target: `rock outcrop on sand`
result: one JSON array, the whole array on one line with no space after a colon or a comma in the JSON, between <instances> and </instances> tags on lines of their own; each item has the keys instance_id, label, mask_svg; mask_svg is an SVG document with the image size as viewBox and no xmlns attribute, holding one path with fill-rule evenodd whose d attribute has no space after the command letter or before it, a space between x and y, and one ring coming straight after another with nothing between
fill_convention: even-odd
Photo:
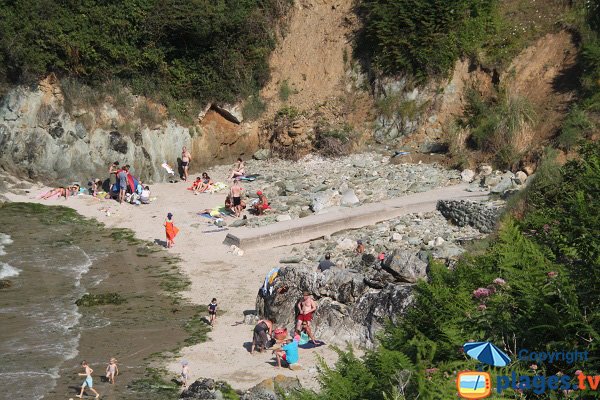
<instances>
[{"instance_id":1,"label":"rock outcrop on sand","mask_svg":"<svg viewBox=\"0 0 600 400\"><path fill-rule=\"evenodd\" d=\"M242 400L276 400L283 399L284 397L301 388L300 381L296 378L287 377L283 375L278 375L272 378L266 379L243 393L239 392L235 392L235 398L239 398ZM229 396L234 392L224 381L218 381L208 378L199 378L180 394L180 399L195 400L205 400L233 398Z\"/></svg>"},{"instance_id":2,"label":"rock outcrop on sand","mask_svg":"<svg viewBox=\"0 0 600 400\"><path fill-rule=\"evenodd\" d=\"M376 342L375 334L389 318L394 320L403 314L412 301L412 285L400 277L391 273L392 269L387 266L382 267L372 259L365 259L361 264L360 269L340 269L335 267L324 272L319 272L308 266L282 267L272 286L264 293L260 291L257 298L257 310L261 317L274 319L277 326L285 326L292 330L296 321L297 303L302 297L302 291L311 292L318 306L313 322L315 336L326 343L342 345L346 343L370 347ZM418 259L412 261L423 263Z\"/></svg>"}]
</instances>

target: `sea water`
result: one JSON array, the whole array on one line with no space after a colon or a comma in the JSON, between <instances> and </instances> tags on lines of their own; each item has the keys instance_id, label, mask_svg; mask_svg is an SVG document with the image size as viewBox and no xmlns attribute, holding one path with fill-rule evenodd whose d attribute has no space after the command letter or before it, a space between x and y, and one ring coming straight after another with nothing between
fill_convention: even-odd
<instances>
[{"instance_id":1,"label":"sea water","mask_svg":"<svg viewBox=\"0 0 600 400\"><path fill-rule=\"evenodd\" d=\"M0 279L10 281L10 287L0 291L0 352L2 359L0 366L0 386L3 399L41 399L55 384L60 366L63 362L77 356L80 333L79 324L81 315L75 302L87 289L81 284L82 276L88 272L93 260L89 254L77 245L53 242L52 235L61 236L61 227L37 226L33 220L30 224L10 233L0 231ZM102 248L93 256L102 259Z\"/></svg>"},{"instance_id":2,"label":"sea water","mask_svg":"<svg viewBox=\"0 0 600 400\"><path fill-rule=\"evenodd\" d=\"M129 383L145 377L148 355L176 347L187 337L184 327L196 312L193 306L172 303L161 291L161 279L172 270L161 251L135 240L119 239L123 233L106 229L96 222L82 218L72 210L61 207L45 207L33 204L13 203L0 207L0 399L41 399L48 400L74 398L82 382L80 362L85 358L94 370L94 385L106 399L168 399L165 393L140 392L129 389ZM124 304L79 308L75 302L86 293L102 293L117 292L127 300ZM118 357L120 374L117 385L109 385L100 379L109 358Z\"/></svg>"}]
</instances>

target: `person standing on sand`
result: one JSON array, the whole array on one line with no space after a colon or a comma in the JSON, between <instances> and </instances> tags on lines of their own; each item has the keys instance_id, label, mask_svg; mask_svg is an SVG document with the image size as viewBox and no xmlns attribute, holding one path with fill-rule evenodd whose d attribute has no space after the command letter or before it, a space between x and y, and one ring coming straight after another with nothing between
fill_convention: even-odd
<instances>
[{"instance_id":1,"label":"person standing on sand","mask_svg":"<svg viewBox=\"0 0 600 400\"><path fill-rule=\"evenodd\" d=\"M108 365L107 364L106 373L106 377L111 384L115 384L115 378L119 373L116 358L112 357L114 358L111 358Z\"/></svg>"},{"instance_id":2,"label":"person standing on sand","mask_svg":"<svg viewBox=\"0 0 600 400\"><path fill-rule=\"evenodd\" d=\"M241 196L243 189L240 184L239 181L235 180L230 190L230 196L232 203L232 209L236 217L240 217L243 210L241 206L242 202L241 201Z\"/></svg>"},{"instance_id":3,"label":"person standing on sand","mask_svg":"<svg viewBox=\"0 0 600 400\"><path fill-rule=\"evenodd\" d=\"M306 322L305 329L311 340L314 345L318 342L314 338L311 326L311 322L313 318L313 314L317 308L316 302L312 298L309 292L305 291L303 293L303 298L298 302L297 307L299 311L298 318L297 316L296 330L300 331L304 322Z\"/></svg>"},{"instance_id":4,"label":"person standing on sand","mask_svg":"<svg viewBox=\"0 0 600 400\"><path fill-rule=\"evenodd\" d=\"M182 386L186 390L188 386L188 382L190 378L189 374L189 370L188 361L185 360L181 362L182 366L181 376Z\"/></svg>"},{"instance_id":5,"label":"person standing on sand","mask_svg":"<svg viewBox=\"0 0 600 400\"><path fill-rule=\"evenodd\" d=\"M211 302L208 306L208 310L210 317L210 325L213 326L214 326L214 322L216 321L217 307L217 299L215 298L213 298Z\"/></svg>"},{"instance_id":6,"label":"person standing on sand","mask_svg":"<svg viewBox=\"0 0 600 400\"><path fill-rule=\"evenodd\" d=\"M190 153L185 146L182 149L181 161L181 165L183 170L183 180L187 182L188 176L189 163L191 162L191 155Z\"/></svg>"},{"instance_id":7,"label":"person standing on sand","mask_svg":"<svg viewBox=\"0 0 600 400\"><path fill-rule=\"evenodd\" d=\"M180 230L178 228L174 226L173 218L173 214L169 212L167 215L167 218L164 223L167 244L167 248L172 248L174 245L174 239Z\"/></svg>"},{"instance_id":8,"label":"person standing on sand","mask_svg":"<svg viewBox=\"0 0 600 400\"><path fill-rule=\"evenodd\" d=\"M119 193L118 200L120 204L122 204L125 198L127 188L127 184L128 172L129 168L127 165L123 167L123 169L118 171L117 174L117 179L119 183Z\"/></svg>"},{"instance_id":9,"label":"person standing on sand","mask_svg":"<svg viewBox=\"0 0 600 400\"><path fill-rule=\"evenodd\" d=\"M96 394L95 398L99 398L100 396L98 392L93 388L93 381L92 377L93 369L89 367L87 361L83 360L85 361L82 361L81 365L84 369L85 373L78 373L79 376L84 376L86 377L81 387L81 393L75 397L82 398L83 394L86 386L93 392Z\"/></svg>"}]
</instances>

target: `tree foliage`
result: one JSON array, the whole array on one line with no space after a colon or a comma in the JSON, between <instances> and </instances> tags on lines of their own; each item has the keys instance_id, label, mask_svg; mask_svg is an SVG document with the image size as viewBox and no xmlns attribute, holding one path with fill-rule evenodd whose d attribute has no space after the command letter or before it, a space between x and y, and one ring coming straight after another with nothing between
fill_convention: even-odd
<instances>
[{"instance_id":1,"label":"tree foliage","mask_svg":"<svg viewBox=\"0 0 600 400\"><path fill-rule=\"evenodd\" d=\"M480 43L493 29L492 16L496 6L496 0L459 0L455 1L437 0L365 0L360 3L358 9L364 24L364 29L357 45L357 52L368 60L380 72L384 74L410 73L420 79L433 75L446 74L460 55L475 51L479 47Z\"/></svg>"},{"instance_id":2,"label":"tree foliage","mask_svg":"<svg viewBox=\"0 0 600 400\"><path fill-rule=\"evenodd\" d=\"M49 73L65 76L77 77L87 83L99 83L116 77L132 85L136 92L144 94L159 94L177 99L190 98L203 102L214 100L232 101L249 94L268 80L267 57L275 45L274 26L292 1L288 0L126 0L119 1L100 0L0 0L0 78L7 83L30 83Z\"/></svg>"}]
</instances>

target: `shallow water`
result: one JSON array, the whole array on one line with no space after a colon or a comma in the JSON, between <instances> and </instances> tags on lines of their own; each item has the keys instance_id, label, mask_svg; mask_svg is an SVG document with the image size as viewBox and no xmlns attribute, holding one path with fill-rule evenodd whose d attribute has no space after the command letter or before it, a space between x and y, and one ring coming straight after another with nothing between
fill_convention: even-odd
<instances>
[{"instance_id":1,"label":"shallow water","mask_svg":"<svg viewBox=\"0 0 600 400\"><path fill-rule=\"evenodd\" d=\"M137 394L127 390L127 383L144 375L146 364L145 360L149 354L175 348L186 335L182 326L192 315L191 307L181 305L176 316L169 298L160 294L160 279L151 275L148 266L158 267L163 260L160 253L139 255L139 243L116 241L110 237L110 232L94 222L84 220L69 209L20 204L11 204L0 208L0 279L10 280L11 286L0 291L0 352L2 359L0 366L0 398L15 399L58 399L74 397L82 380L77 375L80 359L86 358L95 370L95 385L104 398L151 398L151 395ZM86 293L103 293L116 291L128 300L125 304L80 308L74 303ZM122 376L113 388L99 381L107 361L112 355L120 359Z\"/></svg>"}]
</instances>

